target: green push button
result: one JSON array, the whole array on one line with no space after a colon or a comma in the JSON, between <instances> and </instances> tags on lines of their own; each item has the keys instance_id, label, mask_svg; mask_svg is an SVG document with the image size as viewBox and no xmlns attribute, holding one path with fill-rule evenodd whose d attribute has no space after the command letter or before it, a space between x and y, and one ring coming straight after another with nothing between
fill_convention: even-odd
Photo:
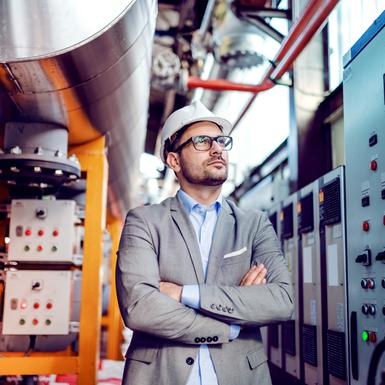
<instances>
[{"instance_id":1,"label":"green push button","mask_svg":"<svg viewBox=\"0 0 385 385\"><path fill-rule=\"evenodd\" d=\"M367 331L363 331L361 335L362 339L364 342L368 341L369 337L369 333Z\"/></svg>"}]
</instances>

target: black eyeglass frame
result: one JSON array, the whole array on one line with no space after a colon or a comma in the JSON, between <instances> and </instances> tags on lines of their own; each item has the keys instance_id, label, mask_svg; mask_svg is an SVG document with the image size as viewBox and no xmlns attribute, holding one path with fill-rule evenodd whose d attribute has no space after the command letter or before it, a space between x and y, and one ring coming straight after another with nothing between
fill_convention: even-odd
<instances>
[{"instance_id":1,"label":"black eyeglass frame","mask_svg":"<svg viewBox=\"0 0 385 385\"><path fill-rule=\"evenodd\" d=\"M175 149L171 150L171 152L178 152L190 143L192 143L194 147L197 151L209 151L212 147L213 141L217 142L224 151L228 151L232 149L233 143L233 138L230 136L224 135L220 135L213 137L212 137L208 135L197 135L191 137L187 140L181 144ZM210 146L209 148L204 150L200 149L199 149L195 146L196 144L194 140L197 138L202 138L200 137L209 138L210 140ZM219 137L220 138L226 138L230 140L230 148L225 149L227 148L221 146L218 142Z\"/></svg>"}]
</instances>

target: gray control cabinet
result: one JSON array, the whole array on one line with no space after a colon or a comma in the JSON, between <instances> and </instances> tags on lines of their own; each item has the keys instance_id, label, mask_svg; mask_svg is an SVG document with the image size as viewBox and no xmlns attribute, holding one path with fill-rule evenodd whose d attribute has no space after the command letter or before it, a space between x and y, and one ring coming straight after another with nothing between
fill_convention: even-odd
<instances>
[{"instance_id":1,"label":"gray control cabinet","mask_svg":"<svg viewBox=\"0 0 385 385\"><path fill-rule=\"evenodd\" d=\"M271 324L267 326L267 337L268 345L267 351L269 360L275 365L282 368L282 345L281 332L282 326L279 324ZM280 211L280 204L275 204L269 211L269 218L276 232L278 239L280 239L281 229L281 224L279 219Z\"/></svg>"},{"instance_id":2,"label":"gray control cabinet","mask_svg":"<svg viewBox=\"0 0 385 385\"><path fill-rule=\"evenodd\" d=\"M324 370L325 384L334 385L344 385L348 382L347 319L347 303L345 233L345 202L344 179L344 167L339 167L319 179L319 213L321 276L322 302L323 306L322 317L323 338Z\"/></svg>"},{"instance_id":3,"label":"gray control cabinet","mask_svg":"<svg viewBox=\"0 0 385 385\"><path fill-rule=\"evenodd\" d=\"M348 306L350 328L349 333L349 346L351 363L350 374L351 385L366 384L370 359L376 346L385 336L385 99L384 85L385 73L385 11L344 57L344 111L346 170L346 207L347 241ZM385 369L385 357L383 356L380 367ZM379 375L374 384L380 384Z\"/></svg>"},{"instance_id":4,"label":"gray control cabinet","mask_svg":"<svg viewBox=\"0 0 385 385\"><path fill-rule=\"evenodd\" d=\"M293 319L282 324L282 344L284 369L296 378L300 379L300 313L301 315L300 306L301 301L300 299L301 291L299 277L298 237L296 208L297 200L297 193L290 196L283 201L280 215L281 237L283 250L287 261L293 284L294 314Z\"/></svg>"}]
</instances>

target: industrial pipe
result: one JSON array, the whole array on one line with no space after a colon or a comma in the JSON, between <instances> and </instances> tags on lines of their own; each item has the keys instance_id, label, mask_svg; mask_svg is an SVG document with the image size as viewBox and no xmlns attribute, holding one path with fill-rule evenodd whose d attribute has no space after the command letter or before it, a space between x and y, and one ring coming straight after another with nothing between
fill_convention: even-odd
<instances>
[{"instance_id":1,"label":"industrial pipe","mask_svg":"<svg viewBox=\"0 0 385 385\"><path fill-rule=\"evenodd\" d=\"M187 81L187 86L189 89L199 87L214 90L233 90L253 92L254 94L249 101L234 124L233 129L241 120L255 99L258 93L269 89L273 87L275 82L290 68L299 55L307 45L311 39L325 21L339 0L310 0L302 14L292 26L287 36L284 40L272 64L267 70L260 84L256 85L248 85L235 83L220 79L211 79L205 80L194 77L189 77Z\"/></svg>"}]
</instances>

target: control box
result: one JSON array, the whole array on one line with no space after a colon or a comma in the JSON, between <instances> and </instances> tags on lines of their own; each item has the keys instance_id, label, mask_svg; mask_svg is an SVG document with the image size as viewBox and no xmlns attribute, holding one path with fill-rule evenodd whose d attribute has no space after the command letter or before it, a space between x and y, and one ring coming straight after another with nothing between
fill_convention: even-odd
<instances>
[{"instance_id":1,"label":"control box","mask_svg":"<svg viewBox=\"0 0 385 385\"><path fill-rule=\"evenodd\" d=\"M10 242L8 248L8 261L44 262L72 262L74 254L75 232L75 201L65 200L13 200L11 205L10 220Z\"/></svg>"},{"instance_id":2,"label":"control box","mask_svg":"<svg viewBox=\"0 0 385 385\"><path fill-rule=\"evenodd\" d=\"M323 351L322 312L321 281L321 269L319 227L318 180L299 190L298 195L297 207L298 229L298 245L301 263L301 288L303 300L302 317L303 322L301 326L302 356L304 369L304 382L308 385L316 385L324 383L323 374Z\"/></svg>"},{"instance_id":3,"label":"control box","mask_svg":"<svg viewBox=\"0 0 385 385\"><path fill-rule=\"evenodd\" d=\"M290 196L283 201L279 217L281 232L282 247L286 258L289 270L291 274L293 288L294 310L294 315L293 319L282 324L282 342L284 369L294 377L300 379L300 318L301 314L300 310L301 306L301 282L299 279L299 270L300 264L298 250L298 228L296 211L297 193Z\"/></svg>"},{"instance_id":4,"label":"control box","mask_svg":"<svg viewBox=\"0 0 385 385\"><path fill-rule=\"evenodd\" d=\"M344 119L346 170L346 212L347 234L347 271L349 279L348 292L349 329L350 373L350 385L367 384L368 371L373 352L379 341L385 338L385 99L385 57L384 53L385 39L385 11L380 16L344 57ZM385 355L383 355L379 368L385 368ZM379 372L374 383L378 385L381 381Z\"/></svg>"},{"instance_id":5,"label":"control box","mask_svg":"<svg viewBox=\"0 0 385 385\"><path fill-rule=\"evenodd\" d=\"M282 368L282 356L281 325L275 323L267 326L267 354L270 361L275 365ZM275 204L269 211L269 219L272 224L277 235L278 239L280 239L280 223L279 218L280 208L280 204Z\"/></svg>"},{"instance_id":6,"label":"control box","mask_svg":"<svg viewBox=\"0 0 385 385\"><path fill-rule=\"evenodd\" d=\"M5 290L3 320L3 334L6 335L65 335L69 333L72 271L25 270L9 270L5 272Z\"/></svg>"},{"instance_id":7,"label":"control box","mask_svg":"<svg viewBox=\"0 0 385 385\"><path fill-rule=\"evenodd\" d=\"M345 234L345 197L344 168L340 167L331 171L319 179L319 212L320 234L321 279L323 311L323 334L324 338L325 374L329 385L340 385L347 384L348 378L348 361L347 304Z\"/></svg>"}]
</instances>

